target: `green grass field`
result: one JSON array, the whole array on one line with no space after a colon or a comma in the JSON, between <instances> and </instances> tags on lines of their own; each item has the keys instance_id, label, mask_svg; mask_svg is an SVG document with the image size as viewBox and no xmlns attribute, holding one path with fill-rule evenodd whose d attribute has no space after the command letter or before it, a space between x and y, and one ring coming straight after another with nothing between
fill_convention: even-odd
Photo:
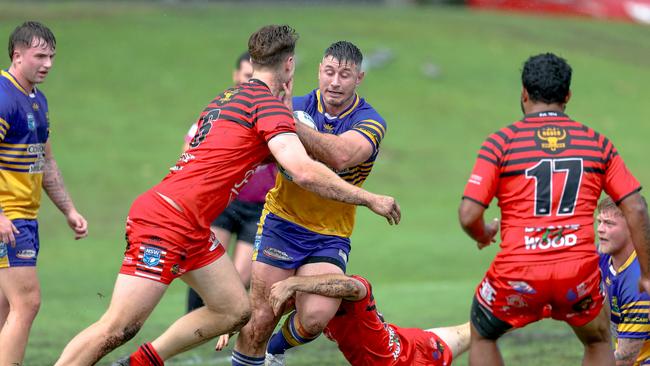
<instances>
[{"instance_id":1,"label":"green grass field","mask_svg":"<svg viewBox=\"0 0 650 366\"><path fill-rule=\"evenodd\" d=\"M378 305L389 321L405 326L434 327L466 322L472 293L498 247L479 252L457 225L456 208L479 146L486 135L519 117L520 67L527 56L550 50L567 58L574 68L573 97L567 113L611 137L634 174L645 184L650 181L647 159L650 69L650 27L572 18L559 19L474 12L459 8L276 7L256 5L168 6L67 3L33 5L2 3L0 31L6 41L12 28L27 18L43 21L54 30L58 41L56 66L42 87L49 98L53 149L79 210L89 219L90 237L75 243L62 217L46 198L40 215L42 248L39 263L43 300L27 350L26 366L51 366L68 340L102 314L108 303L124 247L122 224L133 198L160 180L178 156L183 134L209 100L228 85L235 57L245 48L249 34L267 23L290 23L300 32L294 95L304 94L316 86L317 65L324 49L334 40L347 39L359 45L367 56L378 50L391 49L394 60L369 72L359 92L385 116L390 128L378 162L366 188L396 196L403 209L403 223L393 228L367 210L360 208L350 261L350 272L364 274L374 283ZM506 336L500 344L509 365L577 365L581 356L581 346L564 324L546 321ZM185 285L176 282L136 338L101 361L103 366L157 335L184 312ZM289 355L289 365L346 365L332 342L322 339ZM227 365L226 354L212 352L212 342L170 361L169 365ZM422 74L426 64L439 66L440 75L433 79Z\"/></svg>"}]
</instances>

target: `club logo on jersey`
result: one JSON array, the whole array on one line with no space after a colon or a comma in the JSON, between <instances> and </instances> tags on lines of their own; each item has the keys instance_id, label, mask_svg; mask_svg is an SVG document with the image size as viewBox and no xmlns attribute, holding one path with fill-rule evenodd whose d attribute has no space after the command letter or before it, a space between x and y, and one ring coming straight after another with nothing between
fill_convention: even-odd
<instances>
[{"instance_id":1,"label":"club logo on jersey","mask_svg":"<svg viewBox=\"0 0 650 366\"><path fill-rule=\"evenodd\" d=\"M236 88L232 89L229 89L225 91L216 98L215 103L220 106L221 106L231 101L233 97L239 93L240 89Z\"/></svg>"},{"instance_id":2,"label":"club logo on jersey","mask_svg":"<svg viewBox=\"0 0 650 366\"><path fill-rule=\"evenodd\" d=\"M510 306L516 308L523 308L528 306L528 305L521 295L517 294L513 294L515 295L510 295L506 297L506 301L509 307Z\"/></svg>"},{"instance_id":3,"label":"club logo on jersey","mask_svg":"<svg viewBox=\"0 0 650 366\"><path fill-rule=\"evenodd\" d=\"M34 115L30 113L28 113L27 116L27 125L28 129L33 131L34 130L36 129L36 124Z\"/></svg>"},{"instance_id":4,"label":"club logo on jersey","mask_svg":"<svg viewBox=\"0 0 650 366\"><path fill-rule=\"evenodd\" d=\"M180 266L179 264L175 264L171 267L170 272L174 275L178 275L181 271Z\"/></svg>"},{"instance_id":5,"label":"club logo on jersey","mask_svg":"<svg viewBox=\"0 0 650 366\"><path fill-rule=\"evenodd\" d=\"M485 279L481 285L479 292L479 294L484 301L490 307L495 299L497 292L487 279Z\"/></svg>"},{"instance_id":6,"label":"club logo on jersey","mask_svg":"<svg viewBox=\"0 0 650 366\"><path fill-rule=\"evenodd\" d=\"M332 124L326 123L325 122L324 126L325 132L330 133L334 133L334 126Z\"/></svg>"},{"instance_id":7,"label":"club logo on jersey","mask_svg":"<svg viewBox=\"0 0 650 366\"><path fill-rule=\"evenodd\" d=\"M145 247L144 250L142 261L146 266L153 267L157 266L160 262L162 254L162 252L160 249L151 247Z\"/></svg>"},{"instance_id":8,"label":"club logo on jersey","mask_svg":"<svg viewBox=\"0 0 650 366\"><path fill-rule=\"evenodd\" d=\"M612 296L611 299L611 308L612 312L619 313L620 313L620 309L618 305L618 300L616 296Z\"/></svg>"},{"instance_id":9,"label":"club logo on jersey","mask_svg":"<svg viewBox=\"0 0 650 366\"><path fill-rule=\"evenodd\" d=\"M527 282L523 281L508 281L508 284L516 291L520 293L527 294L535 294L536 290L530 285Z\"/></svg>"},{"instance_id":10,"label":"club logo on jersey","mask_svg":"<svg viewBox=\"0 0 650 366\"><path fill-rule=\"evenodd\" d=\"M569 141L567 131L563 128L556 126L546 126L537 130L535 134L536 140L542 149L546 152L550 154L557 154L563 151L566 147Z\"/></svg>"},{"instance_id":11,"label":"club logo on jersey","mask_svg":"<svg viewBox=\"0 0 650 366\"><path fill-rule=\"evenodd\" d=\"M4 242L0 242L0 258L3 258L7 256L7 252L8 253L6 244Z\"/></svg>"},{"instance_id":12,"label":"club logo on jersey","mask_svg":"<svg viewBox=\"0 0 650 366\"><path fill-rule=\"evenodd\" d=\"M39 109L39 105L37 103L33 103L32 107L34 111L38 111Z\"/></svg>"}]
</instances>

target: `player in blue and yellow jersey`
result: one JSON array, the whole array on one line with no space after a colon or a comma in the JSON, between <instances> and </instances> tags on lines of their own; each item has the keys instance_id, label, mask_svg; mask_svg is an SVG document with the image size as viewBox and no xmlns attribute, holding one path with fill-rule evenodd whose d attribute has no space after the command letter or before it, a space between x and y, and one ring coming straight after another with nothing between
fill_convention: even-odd
<instances>
[{"instance_id":1,"label":"player in blue and yellow jersey","mask_svg":"<svg viewBox=\"0 0 650 366\"><path fill-rule=\"evenodd\" d=\"M599 239L600 267L611 309L611 318L612 328L617 338L615 356L617 366L631 366L650 365L650 295L644 292L639 292L638 285L641 271L626 219L611 198L607 197L598 204L597 231Z\"/></svg>"},{"instance_id":2,"label":"player in blue and yellow jersey","mask_svg":"<svg viewBox=\"0 0 650 366\"><path fill-rule=\"evenodd\" d=\"M321 296L316 294L300 293L296 298L296 311L288 316L284 329L273 336L267 346L267 341L279 319L273 312L266 299L272 284L295 274L304 275L340 274L345 272L350 250L350 241L355 219L355 207L322 198L296 185L289 175L279 174L274 188L269 192L256 239L251 286L252 319L242 330L233 353L233 365L261 365L266 351L267 363L282 364L286 349L312 341L319 335L338 309L342 299ZM297 132L310 155L327 165L349 183L361 186L370 173L378 153L379 146L386 133L386 123L373 107L355 92L365 76L361 69L362 52L350 42L341 41L333 44L326 50L319 68L319 88L304 96L293 98L293 111L303 111L313 118L316 129L297 122Z\"/></svg>"},{"instance_id":3,"label":"player in blue and yellow jersey","mask_svg":"<svg viewBox=\"0 0 650 366\"><path fill-rule=\"evenodd\" d=\"M26 22L14 30L9 40L9 55L12 63L8 70L0 70L0 365L21 365L31 325L38 311L40 303L40 288L35 267L39 250L39 241L37 215L40 206L42 186L55 205L64 213L70 227L74 230L76 240L87 236L87 222L77 211L63 183L62 177L52 153L48 140L49 132L48 107L46 98L36 85L43 82L53 64L56 43L54 35L48 28L38 22Z\"/></svg>"}]
</instances>

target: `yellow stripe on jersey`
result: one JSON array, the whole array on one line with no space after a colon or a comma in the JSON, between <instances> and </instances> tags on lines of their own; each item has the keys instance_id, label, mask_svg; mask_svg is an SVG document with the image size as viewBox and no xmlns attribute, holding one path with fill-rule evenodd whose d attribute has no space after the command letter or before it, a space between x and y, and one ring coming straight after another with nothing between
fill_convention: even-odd
<instances>
[{"instance_id":1,"label":"yellow stripe on jersey","mask_svg":"<svg viewBox=\"0 0 650 366\"><path fill-rule=\"evenodd\" d=\"M635 306L650 306L650 301L639 301L635 302L631 302L621 306L621 309L626 309Z\"/></svg>"},{"instance_id":2,"label":"yellow stripe on jersey","mask_svg":"<svg viewBox=\"0 0 650 366\"><path fill-rule=\"evenodd\" d=\"M343 118L352 112L358 105L360 101L360 100L359 96L355 93L355 100L352 106L344 113L338 116L339 120Z\"/></svg>"},{"instance_id":3,"label":"yellow stripe on jersey","mask_svg":"<svg viewBox=\"0 0 650 366\"><path fill-rule=\"evenodd\" d=\"M0 258L0 269L4 268L8 268L9 266L9 264L8 255L6 255ZM8 244L3 244L6 245Z\"/></svg>"},{"instance_id":4,"label":"yellow stripe on jersey","mask_svg":"<svg viewBox=\"0 0 650 366\"><path fill-rule=\"evenodd\" d=\"M318 112L322 114L324 113L324 109L321 102L321 97L320 90L317 90L316 93L317 104L317 108Z\"/></svg>"},{"instance_id":5,"label":"yellow stripe on jersey","mask_svg":"<svg viewBox=\"0 0 650 366\"><path fill-rule=\"evenodd\" d=\"M16 81L12 75L7 72L3 71L5 70L0 70L0 75L6 78L12 82L17 89L23 93L23 94L28 95L28 94L22 86Z\"/></svg>"},{"instance_id":6,"label":"yellow stripe on jersey","mask_svg":"<svg viewBox=\"0 0 650 366\"><path fill-rule=\"evenodd\" d=\"M363 134L369 138L372 142L372 143L375 147L375 148L379 145L379 141L377 139L375 135L367 131L360 129L356 128L355 130Z\"/></svg>"},{"instance_id":7,"label":"yellow stripe on jersey","mask_svg":"<svg viewBox=\"0 0 650 366\"><path fill-rule=\"evenodd\" d=\"M629 332L641 332L645 333L650 332L650 324L619 324L617 328L618 333Z\"/></svg>"},{"instance_id":8,"label":"yellow stripe on jersey","mask_svg":"<svg viewBox=\"0 0 650 366\"><path fill-rule=\"evenodd\" d=\"M648 314L650 313L650 309L646 308L640 308L642 309L635 308L633 309L628 309L624 310L621 312L623 315L634 314Z\"/></svg>"},{"instance_id":9,"label":"yellow stripe on jersey","mask_svg":"<svg viewBox=\"0 0 650 366\"><path fill-rule=\"evenodd\" d=\"M646 359L650 359L650 340L646 340L643 345L636 360L635 366L642 364Z\"/></svg>"},{"instance_id":10,"label":"yellow stripe on jersey","mask_svg":"<svg viewBox=\"0 0 650 366\"><path fill-rule=\"evenodd\" d=\"M379 133L380 137L380 139L383 139L385 134L385 130L383 125L379 122L375 120L370 119L366 119L357 124L369 127L374 129Z\"/></svg>"},{"instance_id":11,"label":"yellow stripe on jersey","mask_svg":"<svg viewBox=\"0 0 650 366\"><path fill-rule=\"evenodd\" d=\"M41 198L42 184L42 173L34 173L10 171L5 169L16 169L15 165L0 164L0 204L5 215L10 219L35 219L39 210ZM29 166L21 166L20 169L29 169Z\"/></svg>"},{"instance_id":12,"label":"yellow stripe on jersey","mask_svg":"<svg viewBox=\"0 0 650 366\"><path fill-rule=\"evenodd\" d=\"M346 237L350 236L354 227L356 206L322 198L313 192L304 189L278 174L275 187L268 192L265 209L278 216L319 234Z\"/></svg>"},{"instance_id":13,"label":"yellow stripe on jersey","mask_svg":"<svg viewBox=\"0 0 650 366\"><path fill-rule=\"evenodd\" d=\"M5 130L9 130L10 126L9 123L4 120L5 119L0 118L0 126L4 127Z\"/></svg>"}]
</instances>

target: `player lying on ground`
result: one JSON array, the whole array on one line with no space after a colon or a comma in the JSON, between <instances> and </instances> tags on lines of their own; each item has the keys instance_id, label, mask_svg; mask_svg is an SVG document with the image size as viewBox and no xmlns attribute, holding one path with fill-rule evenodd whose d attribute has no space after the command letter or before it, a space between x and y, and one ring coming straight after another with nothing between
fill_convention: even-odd
<instances>
[{"instance_id":1,"label":"player lying on ground","mask_svg":"<svg viewBox=\"0 0 650 366\"><path fill-rule=\"evenodd\" d=\"M424 330L419 328L403 328L386 322L376 306L370 283L362 276L349 276L342 274L329 274L313 276L294 276L276 283L270 288L269 303L276 315L280 315L296 296L303 294L315 294L343 300L335 316L325 327L324 333L330 340L335 341L349 363L354 366L408 366L412 365L447 366L452 364L452 359L468 349L470 336L469 323L451 327L436 328ZM285 322L282 332L297 333L291 322ZM215 349L220 350L227 344L228 336L221 336ZM295 310L289 316L295 315Z\"/></svg>"}]
</instances>

